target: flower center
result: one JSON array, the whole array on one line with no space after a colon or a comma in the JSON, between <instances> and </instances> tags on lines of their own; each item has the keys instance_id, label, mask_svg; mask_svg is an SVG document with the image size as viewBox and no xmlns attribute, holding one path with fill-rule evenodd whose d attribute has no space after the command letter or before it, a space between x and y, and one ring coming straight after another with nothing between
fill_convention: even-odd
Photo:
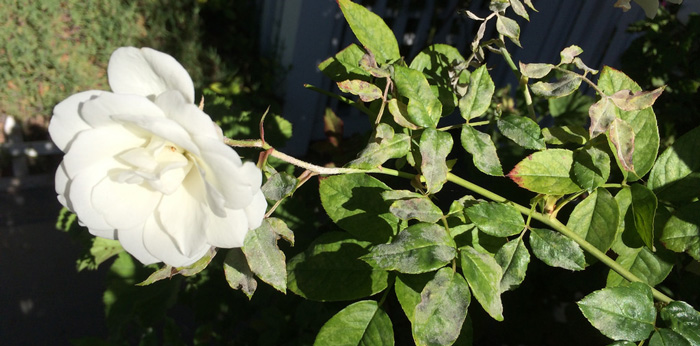
<instances>
[{"instance_id":1,"label":"flower center","mask_svg":"<svg viewBox=\"0 0 700 346\"><path fill-rule=\"evenodd\" d=\"M165 194L171 194L181 185L184 178L186 177L193 165L190 155L184 150L175 144L154 135L145 146L131 149L120 154L117 157L121 162L126 164L129 168L119 170L115 180L120 182L132 184L145 184L149 187Z\"/></svg>"}]
</instances>

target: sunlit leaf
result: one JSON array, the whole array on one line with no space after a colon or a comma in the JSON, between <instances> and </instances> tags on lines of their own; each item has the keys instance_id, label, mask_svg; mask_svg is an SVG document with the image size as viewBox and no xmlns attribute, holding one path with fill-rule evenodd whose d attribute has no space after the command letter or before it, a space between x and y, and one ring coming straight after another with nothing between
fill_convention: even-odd
<instances>
[{"instance_id":1,"label":"sunlit leaf","mask_svg":"<svg viewBox=\"0 0 700 346\"><path fill-rule=\"evenodd\" d=\"M550 64L542 63L533 63L527 64L520 62L519 64L520 72L525 76L529 78L539 79L544 77L551 72L554 66Z\"/></svg>"},{"instance_id":2,"label":"sunlit leaf","mask_svg":"<svg viewBox=\"0 0 700 346\"><path fill-rule=\"evenodd\" d=\"M692 346L690 342L681 335L668 328L658 328L653 334L649 341L649 346Z\"/></svg>"},{"instance_id":3,"label":"sunlit leaf","mask_svg":"<svg viewBox=\"0 0 700 346\"><path fill-rule=\"evenodd\" d=\"M417 223L403 230L388 244L382 244L372 247L369 253L360 258L375 268L381 268L385 270L395 270L402 273L415 274L431 271L439 268L450 262L456 255L455 243L445 229L437 224Z\"/></svg>"},{"instance_id":4,"label":"sunlit leaf","mask_svg":"<svg viewBox=\"0 0 700 346\"><path fill-rule=\"evenodd\" d=\"M546 143L557 145L561 145L571 143L581 145L585 144L589 138L588 133L583 127L577 126L554 126L556 127L544 128L542 130L543 137Z\"/></svg>"},{"instance_id":5,"label":"sunlit leaf","mask_svg":"<svg viewBox=\"0 0 700 346\"><path fill-rule=\"evenodd\" d=\"M462 127L461 142L466 151L472 155L474 164L478 169L484 173L495 176L502 176L503 173L500 161L494 144L489 135L479 131L466 124Z\"/></svg>"},{"instance_id":6,"label":"sunlit leaf","mask_svg":"<svg viewBox=\"0 0 700 346\"><path fill-rule=\"evenodd\" d=\"M390 126L384 123L380 123L376 128L374 133L374 137L362 151L358 154L358 158L348 163L347 166L351 168L369 169L378 167L390 159L404 157L410 150L410 136L403 133L394 134L394 129Z\"/></svg>"},{"instance_id":7,"label":"sunlit leaf","mask_svg":"<svg viewBox=\"0 0 700 346\"><path fill-rule=\"evenodd\" d=\"M547 98L554 98L567 96L577 90L581 83L581 79L578 75L572 74L566 74L559 80L555 82L542 82L542 81L535 83L531 86L531 90L535 95Z\"/></svg>"},{"instance_id":8,"label":"sunlit leaf","mask_svg":"<svg viewBox=\"0 0 700 346\"><path fill-rule=\"evenodd\" d=\"M573 162L573 152L565 149L546 149L532 154L517 164L509 174L508 172L508 177L521 187L537 193L553 195L562 195L577 192L583 190L571 178L570 173Z\"/></svg>"},{"instance_id":9,"label":"sunlit leaf","mask_svg":"<svg viewBox=\"0 0 700 346\"><path fill-rule=\"evenodd\" d=\"M365 300L351 304L336 314L324 324L315 339L314 345L323 346L348 346L352 345L375 346L394 345L394 339L393 326L389 317L378 305L376 301L369 300Z\"/></svg>"},{"instance_id":10,"label":"sunlit leaf","mask_svg":"<svg viewBox=\"0 0 700 346\"><path fill-rule=\"evenodd\" d=\"M515 289L522 283L525 278L528 265L530 261L530 255L521 236L510 241L500 248L495 257L496 261L502 269L503 273L500 283L500 290L503 292Z\"/></svg>"},{"instance_id":11,"label":"sunlit leaf","mask_svg":"<svg viewBox=\"0 0 700 346\"><path fill-rule=\"evenodd\" d=\"M262 187L262 191L266 198L275 201L279 200L290 194L294 189L299 181L295 177L285 172L277 172L271 176L265 183Z\"/></svg>"},{"instance_id":12,"label":"sunlit leaf","mask_svg":"<svg viewBox=\"0 0 700 346\"><path fill-rule=\"evenodd\" d=\"M542 137L540 126L531 119L523 116L512 115L508 115L498 119L497 126L503 135L512 140L517 144L527 149L540 150L546 148L545 143Z\"/></svg>"},{"instance_id":13,"label":"sunlit leaf","mask_svg":"<svg viewBox=\"0 0 700 346\"><path fill-rule=\"evenodd\" d=\"M465 214L472 222L476 224L479 229L488 234L499 237L505 237L520 233L524 229L525 225L523 218L517 209L510 205L502 203L492 202L483 202L465 209Z\"/></svg>"},{"instance_id":14,"label":"sunlit leaf","mask_svg":"<svg viewBox=\"0 0 700 346\"><path fill-rule=\"evenodd\" d=\"M277 243L281 233L292 233L288 230L277 231L277 229L287 228L285 224L282 220L275 218L265 218L261 226L247 233L242 249L247 259L250 268L260 279L282 292L286 294L287 275L285 259L285 254L278 248Z\"/></svg>"},{"instance_id":15,"label":"sunlit leaf","mask_svg":"<svg viewBox=\"0 0 700 346\"><path fill-rule=\"evenodd\" d=\"M374 100L381 99L383 94L381 89L375 85L365 81L361 80L345 80L337 83L338 88L343 92L348 93L359 96L360 99L364 102L370 102Z\"/></svg>"},{"instance_id":16,"label":"sunlit leaf","mask_svg":"<svg viewBox=\"0 0 700 346\"><path fill-rule=\"evenodd\" d=\"M606 152L596 147L590 147L578 149L574 151L572 169L572 176L575 183L590 192L594 190L606 182L610 174L610 157Z\"/></svg>"},{"instance_id":17,"label":"sunlit leaf","mask_svg":"<svg viewBox=\"0 0 700 346\"><path fill-rule=\"evenodd\" d=\"M670 328L695 346L700 344L700 313L691 306L685 302L679 301L673 301L661 310L661 318L670 325Z\"/></svg>"},{"instance_id":18,"label":"sunlit leaf","mask_svg":"<svg viewBox=\"0 0 700 346\"><path fill-rule=\"evenodd\" d=\"M610 96L610 100L619 108L626 111L631 111L640 110L652 106L656 100L661 94L665 87L661 87L651 91L643 91L633 92L629 90L621 90L616 92Z\"/></svg>"},{"instance_id":19,"label":"sunlit leaf","mask_svg":"<svg viewBox=\"0 0 700 346\"><path fill-rule=\"evenodd\" d=\"M649 285L654 286L662 282L668 275L673 267L673 263L668 262L657 255L646 247L631 249L617 257L616 260L622 267L628 270ZM606 286L609 287L623 285L628 281L611 269L607 278Z\"/></svg>"},{"instance_id":20,"label":"sunlit leaf","mask_svg":"<svg viewBox=\"0 0 700 346\"><path fill-rule=\"evenodd\" d=\"M584 315L594 327L607 337L616 340L622 340L637 341L646 339L654 329L656 315L651 288L645 284L636 282L629 285L603 289L589 294L577 303Z\"/></svg>"},{"instance_id":21,"label":"sunlit leaf","mask_svg":"<svg viewBox=\"0 0 700 346\"><path fill-rule=\"evenodd\" d=\"M569 238L556 232L544 229L532 228L529 239L533 254L539 259L548 265L553 267L557 267L575 271L583 270L585 266L585 257L583 251L578 244Z\"/></svg>"},{"instance_id":22,"label":"sunlit leaf","mask_svg":"<svg viewBox=\"0 0 700 346\"><path fill-rule=\"evenodd\" d=\"M349 0L337 0L340 8L352 31L363 46L373 53L380 64L395 60L400 58L399 48L394 34L381 17L373 13L364 7Z\"/></svg>"},{"instance_id":23,"label":"sunlit leaf","mask_svg":"<svg viewBox=\"0 0 700 346\"><path fill-rule=\"evenodd\" d=\"M426 272L428 273L416 274L397 274L394 287L396 296L404 312L413 325L414 319L415 309L421 300L421 293L426 284L434 277L436 272Z\"/></svg>"},{"instance_id":24,"label":"sunlit leaf","mask_svg":"<svg viewBox=\"0 0 700 346\"><path fill-rule=\"evenodd\" d=\"M440 220L443 215L441 210L426 196L422 196L417 198L403 199L397 200L392 203L389 210L400 219L409 220L413 219L424 222L434 223Z\"/></svg>"},{"instance_id":25,"label":"sunlit leaf","mask_svg":"<svg viewBox=\"0 0 700 346\"><path fill-rule=\"evenodd\" d=\"M435 127L437 123L442 115L442 105L437 96L433 93L427 80L424 74L416 70L406 67L394 66L394 82L399 94L409 99L407 106L407 115L410 122L421 127Z\"/></svg>"},{"instance_id":26,"label":"sunlit leaf","mask_svg":"<svg viewBox=\"0 0 700 346\"><path fill-rule=\"evenodd\" d=\"M678 201L689 200L694 198L700 196L700 154L700 126L690 131L679 138L674 142L672 146L665 150L659 157L650 173L648 187L653 190L659 199L670 201Z\"/></svg>"},{"instance_id":27,"label":"sunlit leaf","mask_svg":"<svg viewBox=\"0 0 700 346\"><path fill-rule=\"evenodd\" d=\"M423 132L420 138L420 142L419 146L421 157L421 172L425 180L426 187L428 193L436 193L441 190L443 185L447 181L448 168L446 162L447 155L451 152L453 144L452 136L447 132L439 131L433 128L426 128Z\"/></svg>"},{"instance_id":28,"label":"sunlit leaf","mask_svg":"<svg viewBox=\"0 0 700 346\"><path fill-rule=\"evenodd\" d=\"M524 18L529 21L529 16L525 7L521 1L519 0L510 0L510 2L511 6L516 14Z\"/></svg>"},{"instance_id":29,"label":"sunlit leaf","mask_svg":"<svg viewBox=\"0 0 700 346\"><path fill-rule=\"evenodd\" d=\"M590 138L594 138L603 133L607 132L616 116L615 106L608 97L604 97L589 107L589 115L591 123L589 127L589 134Z\"/></svg>"},{"instance_id":30,"label":"sunlit leaf","mask_svg":"<svg viewBox=\"0 0 700 346\"><path fill-rule=\"evenodd\" d=\"M608 135L614 149L616 153L616 157L622 169L628 172L635 173L635 166L633 161L634 157L635 141L635 135L633 127L625 121L616 117L610 125Z\"/></svg>"},{"instance_id":31,"label":"sunlit leaf","mask_svg":"<svg viewBox=\"0 0 700 346\"><path fill-rule=\"evenodd\" d=\"M464 119L469 120L483 115L491 104L491 99L495 90L495 85L492 80L485 65L482 66L471 72L469 86L466 95L459 100L460 113Z\"/></svg>"},{"instance_id":32,"label":"sunlit leaf","mask_svg":"<svg viewBox=\"0 0 700 346\"><path fill-rule=\"evenodd\" d=\"M606 252L611 246L615 238L619 221L619 209L615 200L607 190L603 188L598 188L575 207L570 216L566 225L572 230L602 252ZM592 258L586 258L589 262Z\"/></svg>"},{"instance_id":33,"label":"sunlit leaf","mask_svg":"<svg viewBox=\"0 0 700 346\"><path fill-rule=\"evenodd\" d=\"M569 64L573 62L574 58L583 53L583 49L576 45L572 45L560 51L560 64Z\"/></svg>"},{"instance_id":34,"label":"sunlit leaf","mask_svg":"<svg viewBox=\"0 0 700 346\"><path fill-rule=\"evenodd\" d=\"M482 253L470 246L460 248L460 253L462 270L465 277L474 296L488 314L497 321L503 321L503 308L501 300L501 288L502 269L494 258L487 254Z\"/></svg>"},{"instance_id":35,"label":"sunlit leaf","mask_svg":"<svg viewBox=\"0 0 700 346\"><path fill-rule=\"evenodd\" d=\"M518 46L521 47L519 40L520 28L516 21L505 16L497 15L496 28L498 33L503 35L507 37L514 43Z\"/></svg>"}]
</instances>

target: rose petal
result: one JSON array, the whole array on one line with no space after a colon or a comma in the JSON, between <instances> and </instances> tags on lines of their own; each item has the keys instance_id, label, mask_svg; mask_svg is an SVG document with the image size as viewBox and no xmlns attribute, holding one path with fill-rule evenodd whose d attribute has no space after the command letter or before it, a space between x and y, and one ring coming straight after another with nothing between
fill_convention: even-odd
<instances>
[{"instance_id":1,"label":"rose petal","mask_svg":"<svg viewBox=\"0 0 700 346\"><path fill-rule=\"evenodd\" d=\"M170 195L165 195L156 209L156 220L160 226L174 241L180 253L189 258L201 249L202 245L206 243L206 237L205 233L202 229L207 225L209 213L205 203L204 188L198 182L197 173L189 174L183 181L181 186Z\"/></svg>"},{"instance_id":2,"label":"rose petal","mask_svg":"<svg viewBox=\"0 0 700 346\"><path fill-rule=\"evenodd\" d=\"M115 229L127 229L136 227L145 223L146 218L152 214L163 195L159 192L153 190L142 185L123 183L115 181L112 177L106 176L93 188L91 199L93 207L95 210L102 214L106 222Z\"/></svg>"},{"instance_id":3,"label":"rose petal","mask_svg":"<svg viewBox=\"0 0 700 346\"><path fill-rule=\"evenodd\" d=\"M216 140L221 141L216 125L209 116L192 103L187 103L182 94L176 91L167 91L158 96L155 102L163 111L166 115L166 117L172 119L178 123L193 136L205 136Z\"/></svg>"},{"instance_id":4,"label":"rose petal","mask_svg":"<svg viewBox=\"0 0 700 346\"><path fill-rule=\"evenodd\" d=\"M69 188L70 181L67 174L65 170L64 164L62 161L57 169L55 175L55 190L58 196L57 196L60 203L65 207L72 211L72 207L69 207L68 202L65 197L66 192Z\"/></svg>"},{"instance_id":5,"label":"rose petal","mask_svg":"<svg viewBox=\"0 0 700 346\"><path fill-rule=\"evenodd\" d=\"M51 138L58 148L66 152L70 143L80 131L91 128L80 116L79 113L83 103L102 94L104 91L91 90L72 95L55 106L48 128Z\"/></svg>"},{"instance_id":6,"label":"rose petal","mask_svg":"<svg viewBox=\"0 0 700 346\"><path fill-rule=\"evenodd\" d=\"M219 248L231 248L242 247L244 242L245 237L248 231L248 220L245 211L242 210L226 209L226 217L219 217L215 215L210 215L209 223L206 229L206 235L208 243Z\"/></svg>"},{"instance_id":7,"label":"rose petal","mask_svg":"<svg viewBox=\"0 0 700 346\"><path fill-rule=\"evenodd\" d=\"M102 229L88 228L89 233L90 233L95 236L112 240L116 240L117 238L117 230L115 229Z\"/></svg>"},{"instance_id":8,"label":"rose petal","mask_svg":"<svg viewBox=\"0 0 700 346\"><path fill-rule=\"evenodd\" d=\"M160 137L195 155L200 155L200 150L193 141L190 135L181 125L170 119L165 118L143 117L138 115L126 114L112 115L112 118L124 124L129 124L137 127L143 131Z\"/></svg>"},{"instance_id":9,"label":"rose petal","mask_svg":"<svg viewBox=\"0 0 700 346\"><path fill-rule=\"evenodd\" d=\"M137 136L122 126L115 124L116 125L87 130L78 134L72 144L71 149L66 154L63 161L65 170L69 177L74 177L81 171L89 168L93 165L98 164L105 159L115 162L115 156L120 153L135 147L143 146L146 140ZM118 162L113 168L119 167L124 168L128 168Z\"/></svg>"},{"instance_id":10,"label":"rose petal","mask_svg":"<svg viewBox=\"0 0 700 346\"><path fill-rule=\"evenodd\" d=\"M246 214L248 222L248 228L253 229L258 228L262 223L267 207L267 202L261 190L258 193L254 195L252 202L244 210Z\"/></svg>"},{"instance_id":11,"label":"rose petal","mask_svg":"<svg viewBox=\"0 0 700 346\"><path fill-rule=\"evenodd\" d=\"M108 171L114 167L118 163L107 160L102 160L86 169L80 170L77 175L72 178L66 195L65 195L71 210L76 213L77 217L86 227L101 230L106 230L115 228L106 222L103 216L93 206L91 197L93 188L106 176Z\"/></svg>"},{"instance_id":12,"label":"rose petal","mask_svg":"<svg viewBox=\"0 0 700 346\"><path fill-rule=\"evenodd\" d=\"M147 97L153 100L159 95L167 90L177 90L182 93L188 103L194 103L194 85L189 75L182 65L169 55L149 48L122 47L113 52L108 65L108 78L111 89L116 93L135 94Z\"/></svg>"},{"instance_id":13,"label":"rose petal","mask_svg":"<svg viewBox=\"0 0 700 346\"><path fill-rule=\"evenodd\" d=\"M166 264L176 267L188 266L201 258L210 249L210 245L206 243L200 244L200 248L193 248L191 256L186 256L181 253L174 241L160 226L154 217L149 217L144 228L143 239L143 243L150 253Z\"/></svg>"},{"instance_id":14,"label":"rose petal","mask_svg":"<svg viewBox=\"0 0 700 346\"><path fill-rule=\"evenodd\" d=\"M117 94L106 92L101 95L89 101L85 102L80 112L81 117L89 124L93 127L97 127L114 124L113 115L132 115L144 118L149 118L153 117L160 118L165 118L165 115L161 109L147 98L135 95Z\"/></svg>"},{"instance_id":15,"label":"rose petal","mask_svg":"<svg viewBox=\"0 0 700 346\"><path fill-rule=\"evenodd\" d=\"M145 265L161 262L161 258L156 256L147 249L145 245L145 235L144 228L147 225L141 225L137 228L129 229L121 229L117 231L117 238L125 250L139 261Z\"/></svg>"}]
</instances>

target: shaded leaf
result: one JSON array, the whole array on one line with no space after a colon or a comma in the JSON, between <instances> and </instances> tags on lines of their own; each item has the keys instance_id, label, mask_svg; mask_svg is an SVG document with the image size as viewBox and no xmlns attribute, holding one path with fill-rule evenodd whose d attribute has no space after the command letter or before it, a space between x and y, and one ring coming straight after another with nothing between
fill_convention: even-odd
<instances>
[{"instance_id":1,"label":"shaded leaf","mask_svg":"<svg viewBox=\"0 0 700 346\"><path fill-rule=\"evenodd\" d=\"M573 152L565 149L547 149L532 154L517 164L509 174L508 172L508 177L521 187L537 193L552 195L562 195L577 192L582 190L571 178L570 173L573 162Z\"/></svg>"},{"instance_id":2,"label":"shaded leaf","mask_svg":"<svg viewBox=\"0 0 700 346\"><path fill-rule=\"evenodd\" d=\"M666 224L662 232L660 240L668 249L677 252L686 252L694 258L700 261L700 202L697 201L679 208Z\"/></svg>"},{"instance_id":3,"label":"shaded leaf","mask_svg":"<svg viewBox=\"0 0 700 346\"><path fill-rule=\"evenodd\" d=\"M391 30L381 18L364 7L349 0L337 0L340 8L351 29L362 45L372 52L380 64L395 60L400 58L399 48L395 36Z\"/></svg>"},{"instance_id":4,"label":"shaded leaf","mask_svg":"<svg viewBox=\"0 0 700 346\"><path fill-rule=\"evenodd\" d=\"M462 127L461 138L461 142L466 151L472 155L474 164L483 173L495 176L502 176L503 174L500 161L494 144L490 136L473 128L466 124Z\"/></svg>"},{"instance_id":5,"label":"shaded leaf","mask_svg":"<svg viewBox=\"0 0 700 346\"><path fill-rule=\"evenodd\" d=\"M610 157L606 152L596 147L590 147L578 149L574 151L572 169L572 175L574 182L584 189L590 192L607 182L610 174Z\"/></svg>"},{"instance_id":6,"label":"shaded leaf","mask_svg":"<svg viewBox=\"0 0 700 346\"><path fill-rule=\"evenodd\" d=\"M631 249L617 257L616 261L623 267L651 286L655 286L663 281L671 271L673 263L668 262L658 256L646 247ZM611 269L607 277L606 287L625 285L628 281Z\"/></svg>"},{"instance_id":7,"label":"shaded leaf","mask_svg":"<svg viewBox=\"0 0 700 346\"><path fill-rule=\"evenodd\" d=\"M394 285L395 293L404 312L411 323L414 323L415 308L421 301L421 293L426 284L434 277L436 272L426 272L428 273L416 274L398 274Z\"/></svg>"},{"instance_id":8,"label":"shaded leaf","mask_svg":"<svg viewBox=\"0 0 700 346\"><path fill-rule=\"evenodd\" d=\"M503 321L500 284L502 276L502 269L498 264L494 258L487 254L482 253L469 246L460 248L461 265L463 273L471 289L474 296L488 314L497 321Z\"/></svg>"},{"instance_id":9,"label":"shaded leaf","mask_svg":"<svg viewBox=\"0 0 700 346\"><path fill-rule=\"evenodd\" d=\"M251 299L257 287L257 282L254 277L254 275L249 266L244 254L240 248L234 248L229 250L228 250L223 266L226 280L232 289L240 290L250 299Z\"/></svg>"},{"instance_id":10,"label":"shaded leaf","mask_svg":"<svg viewBox=\"0 0 700 346\"><path fill-rule=\"evenodd\" d=\"M679 334L693 345L695 346L700 345L700 313L694 309L691 305L681 301L673 301L661 310L661 318L668 323L673 331Z\"/></svg>"},{"instance_id":11,"label":"shaded leaf","mask_svg":"<svg viewBox=\"0 0 700 346\"><path fill-rule=\"evenodd\" d=\"M510 241L500 248L495 257L496 261L502 269L503 273L500 283L500 290L503 292L515 289L522 283L526 275L527 268L530 261L530 255L521 237L519 237Z\"/></svg>"},{"instance_id":12,"label":"shaded leaf","mask_svg":"<svg viewBox=\"0 0 700 346\"><path fill-rule=\"evenodd\" d=\"M523 116L512 115L508 115L497 120L497 125L502 134L513 141L517 144L527 149L539 150L546 148L545 143L542 137L541 130L538 124L531 119Z\"/></svg>"},{"instance_id":13,"label":"shaded leaf","mask_svg":"<svg viewBox=\"0 0 700 346\"><path fill-rule=\"evenodd\" d=\"M434 223L440 220L443 215L441 210L428 197L422 196L418 198L404 199L394 201L390 207L390 211L399 218L405 220L414 219L423 222Z\"/></svg>"},{"instance_id":14,"label":"shaded leaf","mask_svg":"<svg viewBox=\"0 0 700 346\"><path fill-rule=\"evenodd\" d=\"M378 305L376 301L364 300L352 304L343 309L336 314L323 325L315 339L314 345L323 346L327 346L339 345L345 346L356 345L375 346L394 345L394 339L393 326L389 317Z\"/></svg>"},{"instance_id":15,"label":"shaded leaf","mask_svg":"<svg viewBox=\"0 0 700 346\"><path fill-rule=\"evenodd\" d=\"M607 190L603 188L599 188L588 196L575 207L570 216L566 226L569 228L601 251L606 252L611 246L615 238L619 221L619 209L615 200ZM586 257L589 262L592 258Z\"/></svg>"},{"instance_id":16,"label":"shaded leaf","mask_svg":"<svg viewBox=\"0 0 700 346\"><path fill-rule=\"evenodd\" d=\"M494 202L483 202L465 209L465 214L472 222L476 224L479 229L487 234L499 237L505 237L520 233L525 227L524 221L519 211L512 206L507 204Z\"/></svg>"},{"instance_id":17,"label":"shaded leaf","mask_svg":"<svg viewBox=\"0 0 700 346\"><path fill-rule=\"evenodd\" d=\"M395 270L402 273L417 274L435 270L447 264L456 256L455 243L444 228L435 224L419 223L402 230L389 244L382 244L373 246L368 254L359 258L368 263L373 267L388 270Z\"/></svg>"},{"instance_id":18,"label":"shaded leaf","mask_svg":"<svg viewBox=\"0 0 700 346\"><path fill-rule=\"evenodd\" d=\"M691 346L691 343L681 335L677 333L670 329L664 328L658 328L653 334L649 341L649 346Z\"/></svg>"},{"instance_id":19,"label":"shaded leaf","mask_svg":"<svg viewBox=\"0 0 700 346\"><path fill-rule=\"evenodd\" d=\"M659 157L650 173L648 187L653 190L659 199L670 201L678 201L689 200L694 198L700 196L700 154L700 126L690 131L677 139L672 146L665 150Z\"/></svg>"},{"instance_id":20,"label":"shaded leaf","mask_svg":"<svg viewBox=\"0 0 700 346\"><path fill-rule=\"evenodd\" d=\"M578 244L569 238L556 232L544 229L532 228L530 234L530 244L534 255L549 266L562 268L575 271L583 270L585 266L585 258L584 253Z\"/></svg>"},{"instance_id":21,"label":"shaded leaf","mask_svg":"<svg viewBox=\"0 0 700 346\"><path fill-rule=\"evenodd\" d=\"M319 64L318 67L321 72L332 80L337 82L349 79L360 79L365 78L369 79L370 74L366 71L359 67L359 62L366 53L364 50L355 44L352 44L339 52L333 57L327 59Z\"/></svg>"},{"instance_id":22,"label":"shaded leaf","mask_svg":"<svg viewBox=\"0 0 700 346\"><path fill-rule=\"evenodd\" d=\"M632 184L630 187L632 196L631 203L635 229L646 246L651 250L655 250L654 245L654 219L658 203L656 196L649 189L642 185L638 184Z\"/></svg>"},{"instance_id":23,"label":"shaded leaf","mask_svg":"<svg viewBox=\"0 0 700 346\"><path fill-rule=\"evenodd\" d=\"M358 258L368 253L370 243L357 240L345 232L329 232L321 235L303 252L292 258L287 264L288 289L298 295L307 299L321 301L331 301L354 300L370 296L386 289L388 285L388 273L383 270L373 268Z\"/></svg>"},{"instance_id":24,"label":"shaded leaf","mask_svg":"<svg viewBox=\"0 0 700 346\"><path fill-rule=\"evenodd\" d=\"M413 323L413 334L416 345L452 345L459 336L466 317L471 298L469 288L463 277L456 273L450 268L442 268L435 274L434 278L427 283L421 292L420 301L415 308Z\"/></svg>"},{"instance_id":25,"label":"shaded leaf","mask_svg":"<svg viewBox=\"0 0 700 346\"><path fill-rule=\"evenodd\" d=\"M358 158L348 163L347 166L351 168L369 169L378 167L390 159L404 157L410 150L410 136L402 133L395 134L393 128L389 125L384 123L380 123L375 130L374 137L362 151L358 154Z\"/></svg>"},{"instance_id":26,"label":"shaded leaf","mask_svg":"<svg viewBox=\"0 0 700 346\"><path fill-rule=\"evenodd\" d=\"M366 240L375 243L386 243L398 230L399 219L389 211L390 203L385 201L381 198L381 192L391 190L387 185L377 179L365 174L343 174L329 177L321 180L319 189L322 205L330 218L339 226L361 240Z\"/></svg>"},{"instance_id":27,"label":"shaded leaf","mask_svg":"<svg viewBox=\"0 0 700 346\"><path fill-rule=\"evenodd\" d=\"M581 145L585 144L589 140L588 132L583 127L577 126L554 126L556 127L544 128L542 130L543 137L546 143L555 145L559 145L571 143Z\"/></svg>"},{"instance_id":28,"label":"shaded leaf","mask_svg":"<svg viewBox=\"0 0 700 346\"><path fill-rule=\"evenodd\" d=\"M191 265L180 267L173 267L169 265L166 265L154 272L144 281L136 284L138 286L145 286L164 279L169 279L175 275L192 276L197 274L206 268L217 253L217 248L211 247L205 254L204 256Z\"/></svg>"}]
</instances>

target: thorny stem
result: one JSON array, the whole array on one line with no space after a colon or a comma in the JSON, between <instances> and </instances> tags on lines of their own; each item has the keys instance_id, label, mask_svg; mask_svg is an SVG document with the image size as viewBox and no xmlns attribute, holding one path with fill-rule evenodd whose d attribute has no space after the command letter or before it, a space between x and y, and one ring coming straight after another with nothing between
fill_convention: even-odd
<instances>
[{"instance_id":1,"label":"thorny stem","mask_svg":"<svg viewBox=\"0 0 700 346\"><path fill-rule=\"evenodd\" d=\"M628 281L635 282L643 282L641 279L623 267L565 225L555 218L532 210L526 207L511 201L493 192L453 174L448 172L447 180L489 199L496 202L509 204L515 208L522 214L537 220L561 233L579 244L583 249L615 271ZM354 173L375 173L401 177L413 180L417 175L383 167L368 170L347 168L332 168L319 166L302 161L276 150L266 143L263 144L261 140L236 140L225 138L223 143L235 147L250 147L261 148L268 151L270 155L302 168L321 175L330 175ZM658 300L668 304L674 300L652 287L653 296Z\"/></svg>"}]
</instances>

